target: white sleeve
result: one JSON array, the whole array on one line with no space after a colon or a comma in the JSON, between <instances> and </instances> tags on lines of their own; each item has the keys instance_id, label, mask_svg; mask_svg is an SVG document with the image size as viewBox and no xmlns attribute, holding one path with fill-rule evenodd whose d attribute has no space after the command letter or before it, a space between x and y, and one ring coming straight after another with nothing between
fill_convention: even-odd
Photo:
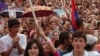
<instances>
[{"instance_id":1,"label":"white sleeve","mask_svg":"<svg viewBox=\"0 0 100 56\"><path fill-rule=\"evenodd\" d=\"M4 48L3 49L4 43L3 45L2 41L0 41L0 53L2 53Z\"/></svg>"},{"instance_id":2,"label":"white sleeve","mask_svg":"<svg viewBox=\"0 0 100 56\"><path fill-rule=\"evenodd\" d=\"M3 51L7 51L8 47L7 49L7 44L3 43L5 42L0 39L0 53L5 52Z\"/></svg>"},{"instance_id":3,"label":"white sleeve","mask_svg":"<svg viewBox=\"0 0 100 56\"><path fill-rule=\"evenodd\" d=\"M20 46L24 49L25 49L27 44L26 37L23 33L19 38L20 38L20 42L19 40Z\"/></svg>"}]
</instances>

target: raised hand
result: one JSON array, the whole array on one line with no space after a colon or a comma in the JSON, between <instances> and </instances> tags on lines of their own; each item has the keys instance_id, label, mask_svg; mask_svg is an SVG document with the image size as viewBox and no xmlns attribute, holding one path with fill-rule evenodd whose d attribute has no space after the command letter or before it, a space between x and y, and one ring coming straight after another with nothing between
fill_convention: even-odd
<instances>
[{"instance_id":1,"label":"raised hand","mask_svg":"<svg viewBox=\"0 0 100 56\"><path fill-rule=\"evenodd\" d=\"M17 37L13 39L13 44L15 48L18 44L19 42L19 37Z\"/></svg>"}]
</instances>

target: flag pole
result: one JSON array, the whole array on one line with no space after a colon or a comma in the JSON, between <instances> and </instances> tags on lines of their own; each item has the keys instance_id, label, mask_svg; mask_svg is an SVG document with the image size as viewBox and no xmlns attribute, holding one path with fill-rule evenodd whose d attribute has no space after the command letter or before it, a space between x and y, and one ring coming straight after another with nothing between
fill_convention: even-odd
<instances>
[{"instance_id":1,"label":"flag pole","mask_svg":"<svg viewBox=\"0 0 100 56\"><path fill-rule=\"evenodd\" d=\"M37 26L38 26L38 22L36 16L35 11L33 7L32 0L29 0L29 3L31 8L34 21L36 25Z\"/></svg>"},{"instance_id":2,"label":"flag pole","mask_svg":"<svg viewBox=\"0 0 100 56\"><path fill-rule=\"evenodd\" d=\"M64 4L63 0L61 0L62 8L63 10Z\"/></svg>"},{"instance_id":3,"label":"flag pole","mask_svg":"<svg viewBox=\"0 0 100 56\"><path fill-rule=\"evenodd\" d=\"M65 8L66 1L64 0L63 3L63 4Z\"/></svg>"}]
</instances>

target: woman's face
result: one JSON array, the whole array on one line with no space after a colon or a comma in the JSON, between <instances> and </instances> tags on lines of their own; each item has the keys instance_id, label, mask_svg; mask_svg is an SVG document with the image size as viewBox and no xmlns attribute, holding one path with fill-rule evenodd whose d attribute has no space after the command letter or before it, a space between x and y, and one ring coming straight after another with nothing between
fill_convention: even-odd
<instances>
[{"instance_id":1,"label":"woman's face","mask_svg":"<svg viewBox=\"0 0 100 56\"><path fill-rule=\"evenodd\" d=\"M80 51L84 50L84 48L86 45L85 40L82 38L74 38L72 42L72 44L74 48L75 51Z\"/></svg>"},{"instance_id":2,"label":"woman's face","mask_svg":"<svg viewBox=\"0 0 100 56\"><path fill-rule=\"evenodd\" d=\"M29 56L38 56L39 54L39 49L36 43L33 43L31 47L28 51Z\"/></svg>"},{"instance_id":3,"label":"woman's face","mask_svg":"<svg viewBox=\"0 0 100 56\"><path fill-rule=\"evenodd\" d=\"M54 22L52 22L50 26L52 30L53 28L53 31L56 27L56 23Z\"/></svg>"},{"instance_id":4,"label":"woman's face","mask_svg":"<svg viewBox=\"0 0 100 56\"><path fill-rule=\"evenodd\" d=\"M93 34L95 30L91 27L92 28L90 28L86 31L90 34Z\"/></svg>"},{"instance_id":5,"label":"woman's face","mask_svg":"<svg viewBox=\"0 0 100 56\"><path fill-rule=\"evenodd\" d=\"M50 51L50 49L46 42L44 41L42 44L44 52L47 53L51 52Z\"/></svg>"},{"instance_id":6,"label":"woman's face","mask_svg":"<svg viewBox=\"0 0 100 56\"><path fill-rule=\"evenodd\" d=\"M59 34L60 33L56 32L54 33L53 34L53 39L58 40L59 40Z\"/></svg>"}]
</instances>

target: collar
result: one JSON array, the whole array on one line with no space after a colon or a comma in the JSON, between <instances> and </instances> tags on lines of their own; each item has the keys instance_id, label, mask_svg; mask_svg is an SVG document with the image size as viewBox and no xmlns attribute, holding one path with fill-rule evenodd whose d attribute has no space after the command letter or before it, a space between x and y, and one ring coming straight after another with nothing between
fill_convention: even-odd
<instances>
[{"instance_id":1,"label":"collar","mask_svg":"<svg viewBox=\"0 0 100 56\"><path fill-rule=\"evenodd\" d=\"M85 49L84 51L84 55L82 56L89 56L87 51ZM73 51L69 54L72 54L69 56L73 56Z\"/></svg>"}]
</instances>

